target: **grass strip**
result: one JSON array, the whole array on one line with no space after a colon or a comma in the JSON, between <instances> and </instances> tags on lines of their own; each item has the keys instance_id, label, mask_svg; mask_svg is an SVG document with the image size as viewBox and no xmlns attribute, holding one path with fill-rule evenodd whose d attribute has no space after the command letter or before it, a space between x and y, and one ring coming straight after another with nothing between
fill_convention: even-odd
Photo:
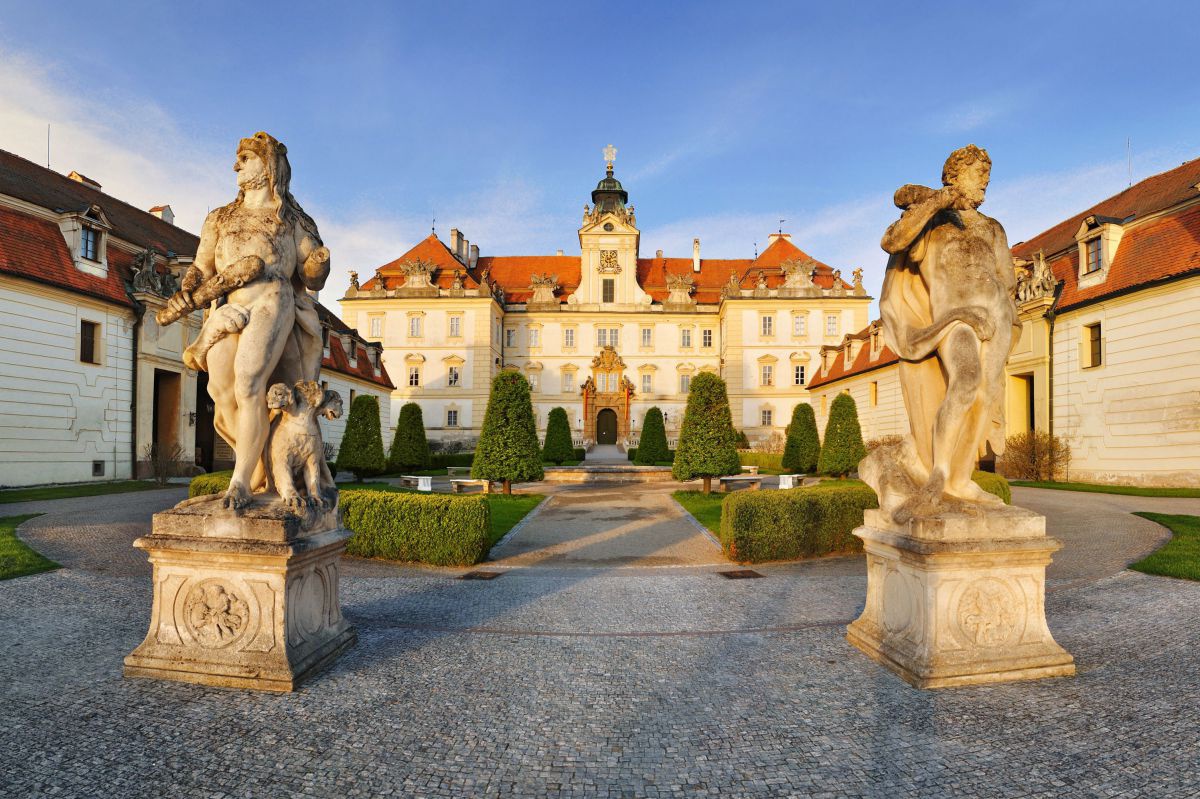
<instances>
[{"instance_id":1,"label":"grass strip","mask_svg":"<svg viewBox=\"0 0 1200 799\"><path fill-rule=\"evenodd\" d=\"M42 514L26 514L0 518L0 581L57 569L60 565L46 558L31 548L16 536L16 528L24 522Z\"/></svg>"},{"instance_id":2,"label":"grass strip","mask_svg":"<svg viewBox=\"0 0 1200 799\"><path fill-rule=\"evenodd\" d=\"M1015 486L1068 491L1150 497L1167 497L1200 498L1200 489L1181 487L1156 487L1090 484L1089 483L1013 480L1009 484Z\"/></svg>"},{"instance_id":3,"label":"grass strip","mask_svg":"<svg viewBox=\"0 0 1200 799\"><path fill-rule=\"evenodd\" d=\"M39 501L114 494L171 488L179 488L183 485L161 486L154 481L140 480L123 481L47 486L28 488L7 489L0 491L0 504L7 504L31 501Z\"/></svg>"},{"instance_id":4,"label":"grass strip","mask_svg":"<svg viewBox=\"0 0 1200 799\"><path fill-rule=\"evenodd\" d=\"M1164 546L1145 558L1133 564L1129 568L1148 574L1200 581L1200 517L1188 515L1176 515L1147 512L1138 512L1134 514L1164 526L1172 532L1172 538Z\"/></svg>"}]
</instances>

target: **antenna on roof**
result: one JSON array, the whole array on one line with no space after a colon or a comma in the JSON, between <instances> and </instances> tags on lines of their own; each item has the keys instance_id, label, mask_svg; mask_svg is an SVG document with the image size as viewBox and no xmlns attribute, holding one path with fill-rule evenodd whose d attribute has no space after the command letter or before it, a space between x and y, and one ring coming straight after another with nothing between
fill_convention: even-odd
<instances>
[{"instance_id":1,"label":"antenna on roof","mask_svg":"<svg viewBox=\"0 0 1200 799\"><path fill-rule=\"evenodd\" d=\"M433 217L431 225L431 231L435 236L436 234L436 217Z\"/></svg>"},{"instance_id":2,"label":"antenna on roof","mask_svg":"<svg viewBox=\"0 0 1200 799\"><path fill-rule=\"evenodd\" d=\"M49 122L47 125L47 159L46 163L47 169L50 169L50 144L51 126Z\"/></svg>"},{"instance_id":3,"label":"antenna on roof","mask_svg":"<svg viewBox=\"0 0 1200 799\"><path fill-rule=\"evenodd\" d=\"M754 259L757 260L758 256L757 247L757 243L755 240L754 245Z\"/></svg>"},{"instance_id":4,"label":"antenna on roof","mask_svg":"<svg viewBox=\"0 0 1200 799\"><path fill-rule=\"evenodd\" d=\"M782 236L782 226L786 221L786 219L780 219L779 222L779 231L778 231Z\"/></svg>"},{"instance_id":5,"label":"antenna on roof","mask_svg":"<svg viewBox=\"0 0 1200 799\"><path fill-rule=\"evenodd\" d=\"M1132 187L1132 172L1131 149L1131 138L1127 136L1127 161L1128 181L1128 185Z\"/></svg>"}]
</instances>

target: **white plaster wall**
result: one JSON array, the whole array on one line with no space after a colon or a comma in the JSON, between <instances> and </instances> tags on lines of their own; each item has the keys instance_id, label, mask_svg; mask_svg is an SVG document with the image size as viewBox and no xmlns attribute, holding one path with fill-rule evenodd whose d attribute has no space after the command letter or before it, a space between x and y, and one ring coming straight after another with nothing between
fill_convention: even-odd
<instances>
[{"instance_id":1,"label":"white plaster wall","mask_svg":"<svg viewBox=\"0 0 1200 799\"><path fill-rule=\"evenodd\" d=\"M351 390L355 391L355 396L368 395L377 397L379 403L385 450L390 446L391 439L388 432L391 426L391 408L390 393L387 389L373 384L351 379L342 374L328 369L323 369L319 379L327 384L327 388L340 393L344 407L342 417L335 420L319 419L325 444L332 444L336 451L340 446L349 415L351 403Z\"/></svg>"},{"instance_id":2,"label":"white plaster wall","mask_svg":"<svg viewBox=\"0 0 1200 799\"><path fill-rule=\"evenodd\" d=\"M123 308L4 277L0 280L0 392L0 485L11 486L120 479L131 476L132 394L132 313ZM79 362L78 333L81 319L101 323L102 350L100 366ZM105 461L104 477L92 477L92 461Z\"/></svg>"}]
</instances>

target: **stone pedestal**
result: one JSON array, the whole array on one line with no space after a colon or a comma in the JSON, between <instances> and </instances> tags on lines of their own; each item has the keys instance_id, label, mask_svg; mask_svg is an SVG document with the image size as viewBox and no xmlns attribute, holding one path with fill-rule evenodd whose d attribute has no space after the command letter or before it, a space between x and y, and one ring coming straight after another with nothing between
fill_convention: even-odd
<instances>
[{"instance_id":1,"label":"stone pedestal","mask_svg":"<svg viewBox=\"0 0 1200 799\"><path fill-rule=\"evenodd\" d=\"M1045 518L1031 511L1007 506L974 514L948 512L896 526L879 510L866 511L864 525L853 532L864 541L868 570L867 600L863 614L848 627L847 638L853 645L919 689L1074 675L1073 657L1055 642L1046 624L1044 608L1045 568L1061 544L1045 535Z\"/></svg>"},{"instance_id":2,"label":"stone pedestal","mask_svg":"<svg viewBox=\"0 0 1200 799\"><path fill-rule=\"evenodd\" d=\"M125 658L124 675L185 681L209 685L289 692L356 642L356 632L341 616L339 598L339 561L350 533L339 526L337 509L298 515L262 497L240 515L220 508L220 497L200 497L154 516L151 535L140 538L133 545L146 551L153 566L154 597L149 631L143 643Z\"/></svg>"}]
</instances>

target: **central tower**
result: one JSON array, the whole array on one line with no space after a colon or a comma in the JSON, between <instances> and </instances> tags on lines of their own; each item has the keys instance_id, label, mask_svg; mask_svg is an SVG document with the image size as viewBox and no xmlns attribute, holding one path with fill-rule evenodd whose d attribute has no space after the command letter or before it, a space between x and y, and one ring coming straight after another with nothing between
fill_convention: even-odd
<instances>
[{"instance_id":1,"label":"central tower","mask_svg":"<svg viewBox=\"0 0 1200 799\"><path fill-rule=\"evenodd\" d=\"M651 297L640 288L637 281L637 263L640 239L633 206L628 204L628 194L614 175L614 161L618 150L610 144L603 151L606 164L606 175L591 194L593 204L584 206L583 224L578 232L581 250L581 283L571 298L573 304L597 306L605 310L632 310L651 304Z\"/></svg>"}]
</instances>

